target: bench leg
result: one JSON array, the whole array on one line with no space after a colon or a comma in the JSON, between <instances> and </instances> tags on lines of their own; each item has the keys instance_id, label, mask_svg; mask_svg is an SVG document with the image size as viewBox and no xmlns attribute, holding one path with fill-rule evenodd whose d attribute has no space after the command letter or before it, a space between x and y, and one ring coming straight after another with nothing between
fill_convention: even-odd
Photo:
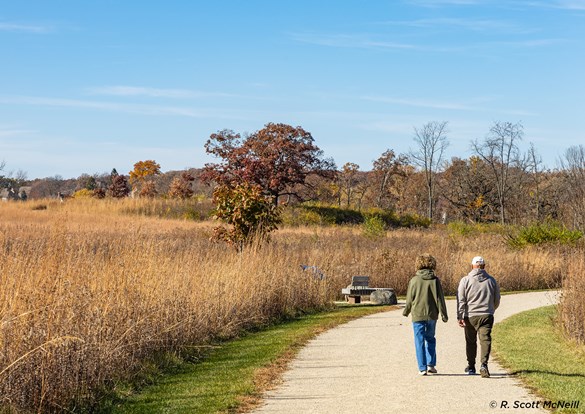
<instances>
[{"instance_id":1,"label":"bench leg","mask_svg":"<svg viewBox=\"0 0 585 414\"><path fill-rule=\"evenodd\" d=\"M357 296L351 295L352 296L348 296L348 303L353 304L357 304L361 303L361 298L358 294Z\"/></svg>"}]
</instances>

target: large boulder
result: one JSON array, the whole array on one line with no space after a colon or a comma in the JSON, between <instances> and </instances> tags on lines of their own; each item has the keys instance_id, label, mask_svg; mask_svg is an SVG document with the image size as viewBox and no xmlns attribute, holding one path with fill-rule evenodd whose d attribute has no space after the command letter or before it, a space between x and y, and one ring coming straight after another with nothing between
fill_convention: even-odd
<instances>
[{"instance_id":1,"label":"large boulder","mask_svg":"<svg viewBox=\"0 0 585 414\"><path fill-rule=\"evenodd\" d=\"M391 290L376 290L370 294L370 303L378 305L393 305L397 304L397 300L395 292Z\"/></svg>"}]
</instances>

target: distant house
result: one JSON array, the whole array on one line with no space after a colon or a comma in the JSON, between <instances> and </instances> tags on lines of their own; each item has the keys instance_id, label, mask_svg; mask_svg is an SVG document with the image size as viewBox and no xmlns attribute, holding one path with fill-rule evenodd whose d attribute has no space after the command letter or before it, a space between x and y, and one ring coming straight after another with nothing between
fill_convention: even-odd
<instances>
[{"instance_id":1,"label":"distant house","mask_svg":"<svg viewBox=\"0 0 585 414\"><path fill-rule=\"evenodd\" d=\"M5 188L0 190L0 199L4 202L12 200L21 200L23 201L28 199L32 186L23 186L18 189L18 191L13 188Z\"/></svg>"}]
</instances>

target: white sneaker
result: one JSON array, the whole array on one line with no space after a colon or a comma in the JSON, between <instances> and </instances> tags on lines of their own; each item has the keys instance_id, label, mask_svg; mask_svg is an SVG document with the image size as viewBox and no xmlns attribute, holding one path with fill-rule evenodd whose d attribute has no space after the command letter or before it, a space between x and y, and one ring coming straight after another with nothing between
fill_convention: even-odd
<instances>
[{"instance_id":1,"label":"white sneaker","mask_svg":"<svg viewBox=\"0 0 585 414\"><path fill-rule=\"evenodd\" d=\"M428 366L427 369L428 372L434 374L436 374L438 372L434 366Z\"/></svg>"},{"instance_id":2,"label":"white sneaker","mask_svg":"<svg viewBox=\"0 0 585 414\"><path fill-rule=\"evenodd\" d=\"M425 376L427 375L427 371L425 370L421 370L423 371L419 371L419 375L421 376Z\"/></svg>"}]
</instances>

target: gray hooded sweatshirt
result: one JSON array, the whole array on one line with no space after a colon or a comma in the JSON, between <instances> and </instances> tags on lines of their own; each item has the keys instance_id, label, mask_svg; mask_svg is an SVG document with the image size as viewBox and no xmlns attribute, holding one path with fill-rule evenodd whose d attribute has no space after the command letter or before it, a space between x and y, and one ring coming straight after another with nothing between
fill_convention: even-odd
<instances>
[{"instance_id":1,"label":"gray hooded sweatshirt","mask_svg":"<svg viewBox=\"0 0 585 414\"><path fill-rule=\"evenodd\" d=\"M491 276L483 269L475 268L466 276L462 278L459 284L457 296L457 319L460 320L466 317L485 315L493 315L500 302L500 291L499 286L495 279Z\"/></svg>"}]
</instances>

